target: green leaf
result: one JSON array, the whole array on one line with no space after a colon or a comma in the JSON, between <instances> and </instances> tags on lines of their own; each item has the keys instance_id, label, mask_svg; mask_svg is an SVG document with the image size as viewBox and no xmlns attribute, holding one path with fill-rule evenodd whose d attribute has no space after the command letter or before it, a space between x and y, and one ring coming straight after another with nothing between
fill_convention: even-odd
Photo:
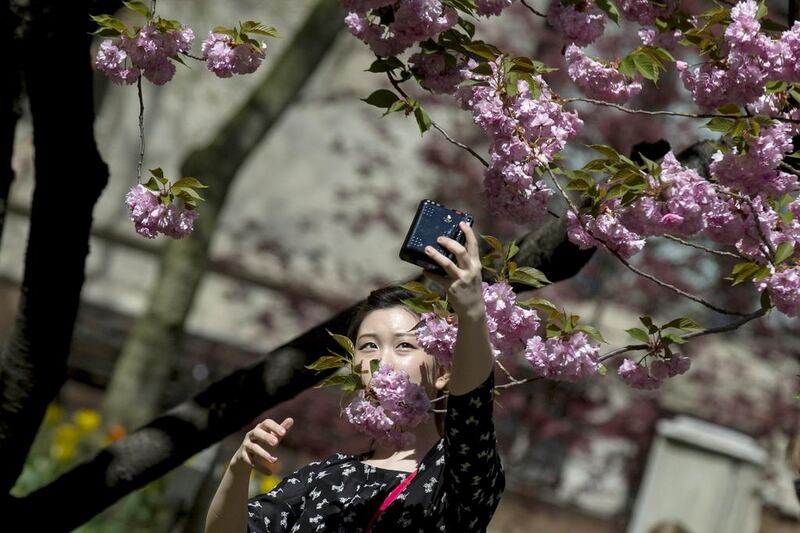
<instances>
[{"instance_id":1,"label":"green leaf","mask_svg":"<svg viewBox=\"0 0 800 533\"><path fill-rule=\"evenodd\" d=\"M607 366L606 368L603 364L599 364L598 367L597 371L598 375L603 376L605 376L607 373Z\"/></svg>"},{"instance_id":2,"label":"green leaf","mask_svg":"<svg viewBox=\"0 0 800 533\"><path fill-rule=\"evenodd\" d=\"M488 76L492 75L492 70L490 64L485 62L479 64L470 71L474 73L480 75Z\"/></svg>"},{"instance_id":3,"label":"green leaf","mask_svg":"<svg viewBox=\"0 0 800 533\"><path fill-rule=\"evenodd\" d=\"M339 374L335 374L328 377L320 383L313 388L320 388L334 386L342 385L349 380L350 376L346 375Z\"/></svg>"},{"instance_id":4,"label":"green leaf","mask_svg":"<svg viewBox=\"0 0 800 533\"><path fill-rule=\"evenodd\" d=\"M560 336L562 333L562 328L553 322L549 322L546 327L546 337L549 338Z\"/></svg>"},{"instance_id":5,"label":"green leaf","mask_svg":"<svg viewBox=\"0 0 800 533\"><path fill-rule=\"evenodd\" d=\"M342 391L349 392L353 392L357 390L363 386L359 376L352 374L342 383L341 387Z\"/></svg>"},{"instance_id":6,"label":"green leaf","mask_svg":"<svg viewBox=\"0 0 800 533\"><path fill-rule=\"evenodd\" d=\"M510 261L512 258L516 256L519 251L519 248L514 241L513 241L509 243L509 244L507 252L505 259L506 262Z\"/></svg>"},{"instance_id":7,"label":"green leaf","mask_svg":"<svg viewBox=\"0 0 800 533\"><path fill-rule=\"evenodd\" d=\"M348 354L352 357L354 355L355 349L353 344L351 340L347 336L333 333L327 330L326 330L331 337L343 348L345 349Z\"/></svg>"},{"instance_id":8,"label":"green leaf","mask_svg":"<svg viewBox=\"0 0 800 533\"><path fill-rule=\"evenodd\" d=\"M336 355L330 356L322 356L309 365L305 365L306 368L319 371L324 370L344 367L349 363L344 357Z\"/></svg>"},{"instance_id":9,"label":"green leaf","mask_svg":"<svg viewBox=\"0 0 800 533\"><path fill-rule=\"evenodd\" d=\"M502 253L504 246L500 240L495 237L488 235L481 235L481 238L494 250L500 253Z\"/></svg>"},{"instance_id":10,"label":"green leaf","mask_svg":"<svg viewBox=\"0 0 800 533\"><path fill-rule=\"evenodd\" d=\"M197 200L206 201L199 193L192 188L177 187L177 189L174 185L171 189L171 192L174 196L179 197L185 201Z\"/></svg>"},{"instance_id":11,"label":"green leaf","mask_svg":"<svg viewBox=\"0 0 800 533\"><path fill-rule=\"evenodd\" d=\"M159 183L155 176L152 176L144 185L146 188L154 192L159 192L160 190Z\"/></svg>"},{"instance_id":12,"label":"green leaf","mask_svg":"<svg viewBox=\"0 0 800 533\"><path fill-rule=\"evenodd\" d=\"M737 121L734 119L727 118L715 117L703 126L713 131L719 132L725 134L732 130L735 126Z\"/></svg>"},{"instance_id":13,"label":"green leaf","mask_svg":"<svg viewBox=\"0 0 800 533\"><path fill-rule=\"evenodd\" d=\"M369 97L361 100L371 105L381 108L388 108L400 98L396 94L389 90L383 89L375 90Z\"/></svg>"},{"instance_id":14,"label":"green leaf","mask_svg":"<svg viewBox=\"0 0 800 533\"><path fill-rule=\"evenodd\" d=\"M609 146L605 145L595 144L591 144L593 145L588 145L588 147L600 153L610 160L615 161L619 161L620 155L615 149Z\"/></svg>"},{"instance_id":15,"label":"green leaf","mask_svg":"<svg viewBox=\"0 0 800 533\"><path fill-rule=\"evenodd\" d=\"M736 104L729 104L724 105L717 108L717 112L721 114L740 115L740 107Z\"/></svg>"},{"instance_id":16,"label":"green leaf","mask_svg":"<svg viewBox=\"0 0 800 533\"><path fill-rule=\"evenodd\" d=\"M585 333L591 337L599 342L608 344L607 341L603 338L602 333L598 329L593 326L587 325L579 325L574 328L575 331L581 331Z\"/></svg>"},{"instance_id":17,"label":"green leaf","mask_svg":"<svg viewBox=\"0 0 800 533\"><path fill-rule=\"evenodd\" d=\"M419 294L428 299L433 298L439 298L439 294L435 291L429 288L423 284L419 282L415 281L411 281L405 283L400 286L409 291Z\"/></svg>"},{"instance_id":18,"label":"green leaf","mask_svg":"<svg viewBox=\"0 0 800 533\"><path fill-rule=\"evenodd\" d=\"M685 317L679 317L663 325L661 329L674 328L679 329L683 331L702 331L706 329L691 318Z\"/></svg>"},{"instance_id":19,"label":"green leaf","mask_svg":"<svg viewBox=\"0 0 800 533\"><path fill-rule=\"evenodd\" d=\"M376 359L371 359L369 365L370 363L370 374L373 374L378 371L380 365L380 361Z\"/></svg>"},{"instance_id":20,"label":"green leaf","mask_svg":"<svg viewBox=\"0 0 800 533\"><path fill-rule=\"evenodd\" d=\"M152 17L149 9L143 2L135 1L122 1L123 5L130 10L138 13L148 19Z\"/></svg>"},{"instance_id":21,"label":"green leaf","mask_svg":"<svg viewBox=\"0 0 800 533\"><path fill-rule=\"evenodd\" d=\"M659 68L660 64L651 56L646 53L638 53L633 56L634 63L639 73L645 78L655 82L658 80L659 74Z\"/></svg>"},{"instance_id":22,"label":"green leaf","mask_svg":"<svg viewBox=\"0 0 800 533\"><path fill-rule=\"evenodd\" d=\"M608 15L608 17L618 25L619 24L620 14L616 6L609 0L595 0L594 4Z\"/></svg>"},{"instance_id":23,"label":"green leaf","mask_svg":"<svg viewBox=\"0 0 800 533\"><path fill-rule=\"evenodd\" d=\"M644 343L648 344L650 343L650 339L648 335L645 331L640 328L631 328L625 330L629 335L638 340Z\"/></svg>"},{"instance_id":24,"label":"green leaf","mask_svg":"<svg viewBox=\"0 0 800 533\"><path fill-rule=\"evenodd\" d=\"M176 181L173 185L173 187L201 188L208 188L207 186L203 185L200 181L195 178L191 177L183 177Z\"/></svg>"},{"instance_id":25,"label":"green leaf","mask_svg":"<svg viewBox=\"0 0 800 533\"><path fill-rule=\"evenodd\" d=\"M122 34L121 32L112 28L106 27L101 27L90 34L95 36L104 37L116 37Z\"/></svg>"},{"instance_id":26,"label":"green leaf","mask_svg":"<svg viewBox=\"0 0 800 533\"><path fill-rule=\"evenodd\" d=\"M384 113L383 116L396 112L402 111L408 108L406 100L399 99L392 104Z\"/></svg>"},{"instance_id":27,"label":"green leaf","mask_svg":"<svg viewBox=\"0 0 800 533\"><path fill-rule=\"evenodd\" d=\"M159 167L154 169L150 169L151 174L157 178L164 178L163 170Z\"/></svg>"},{"instance_id":28,"label":"green leaf","mask_svg":"<svg viewBox=\"0 0 800 533\"><path fill-rule=\"evenodd\" d=\"M550 282L542 272L532 267L522 266L524 267L518 267L509 278L510 281L527 285L538 288L550 283Z\"/></svg>"},{"instance_id":29,"label":"green leaf","mask_svg":"<svg viewBox=\"0 0 800 533\"><path fill-rule=\"evenodd\" d=\"M278 37L280 36L277 30L273 27L266 26L258 21L254 21L250 20L245 22L241 24L241 31L244 33L251 33L264 36L271 37Z\"/></svg>"},{"instance_id":30,"label":"green leaf","mask_svg":"<svg viewBox=\"0 0 800 533\"><path fill-rule=\"evenodd\" d=\"M619 65L618 70L622 75L628 78L634 78L636 73L636 67L632 55L628 55L621 60Z\"/></svg>"},{"instance_id":31,"label":"green leaf","mask_svg":"<svg viewBox=\"0 0 800 533\"><path fill-rule=\"evenodd\" d=\"M788 258L793 255L795 246L793 241L783 241L777 247L774 260L775 264L780 264Z\"/></svg>"},{"instance_id":32,"label":"green leaf","mask_svg":"<svg viewBox=\"0 0 800 533\"><path fill-rule=\"evenodd\" d=\"M401 302L417 313L424 313L433 312L434 308L433 304L422 300L417 298L411 299L402 299Z\"/></svg>"},{"instance_id":33,"label":"green leaf","mask_svg":"<svg viewBox=\"0 0 800 533\"><path fill-rule=\"evenodd\" d=\"M89 17L95 22L102 27L110 28L117 31L122 34L127 32L127 26L120 20L112 16L108 15L98 15Z\"/></svg>"},{"instance_id":34,"label":"green leaf","mask_svg":"<svg viewBox=\"0 0 800 533\"><path fill-rule=\"evenodd\" d=\"M399 68L404 68L404 63L395 56L379 59L378 59L371 64L368 70L369 72L378 73L389 72Z\"/></svg>"},{"instance_id":35,"label":"green leaf","mask_svg":"<svg viewBox=\"0 0 800 533\"><path fill-rule=\"evenodd\" d=\"M687 340L673 333L663 333L661 337L663 341L665 339L672 343L677 344L686 344Z\"/></svg>"},{"instance_id":36,"label":"green leaf","mask_svg":"<svg viewBox=\"0 0 800 533\"><path fill-rule=\"evenodd\" d=\"M418 105L414 110L414 115L418 125L421 135L422 135L431 128L432 122L429 116L422 107Z\"/></svg>"},{"instance_id":37,"label":"green leaf","mask_svg":"<svg viewBox=\"0 0 800 533\"><path fill-rule=\"evenodd\" d=\"M660 329L654 325L651 317L647 315L638 317L640 321L647 329L650 334L657 332Z\"/></svg>"}]
</instances>

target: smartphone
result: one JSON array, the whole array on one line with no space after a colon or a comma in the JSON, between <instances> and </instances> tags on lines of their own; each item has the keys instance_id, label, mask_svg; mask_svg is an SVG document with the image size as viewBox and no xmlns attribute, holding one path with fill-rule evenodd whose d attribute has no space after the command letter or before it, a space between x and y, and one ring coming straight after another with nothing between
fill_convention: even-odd
<instances>
[{"instance_id":1,"label":"smartphone","mask_svg":"<svg viewBox=\"0 0 800 533\"><path fill-rule=\"evenodd\" d=\"M439 245L435 240L440 236L447 236L464 245L466 237L459 228L459 222L464 221L471 226L474 220L472 215L458 210L449 208L430 200L426 199L421 201L404 241L399 255L402 260L419 266L428 271L446 276L446 272L425 253L425 249L428 244L456 263L454 255L448 250Z\"/></svg>"}]
</instances>

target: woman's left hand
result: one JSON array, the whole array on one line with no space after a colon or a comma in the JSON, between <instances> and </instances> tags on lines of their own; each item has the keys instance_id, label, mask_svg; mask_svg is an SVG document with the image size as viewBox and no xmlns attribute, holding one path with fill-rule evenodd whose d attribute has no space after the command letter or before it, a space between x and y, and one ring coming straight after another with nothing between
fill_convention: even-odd
<instances>
[{"instance_id":1,"label":"woman's left hand","mask_svg":"<svg viewBox=\"0 0 800 533\"><path fill-rule=\"evenodd\" d=\"M426 247L425 252L429 257L446 271L448 278L428 272L423 273L447 290L448 300L460 319L475 319L482 318L485 314L485 309L482 293L482 266L480 260L478 243L471 226L462 221L459 226L466 238L466 247L453 239L442 236L437 239L438 244L453 253L457 263L455 263L431 246Z\"/></svg>"}]
</instances>

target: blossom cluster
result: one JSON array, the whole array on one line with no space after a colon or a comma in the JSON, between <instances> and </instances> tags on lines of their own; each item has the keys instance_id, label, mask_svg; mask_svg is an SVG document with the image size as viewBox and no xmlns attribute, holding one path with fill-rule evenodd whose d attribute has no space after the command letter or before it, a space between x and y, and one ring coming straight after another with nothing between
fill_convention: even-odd
<instances>
[{"instance_id":1,"label":"blossom cluster","mask_svg":"<svg viewBox=\"0 0 800 533\"><path fill-rule=\"evenodd\" d=\"M621 14L627 19L643 25L654 25L657 18L668 18L675 10L678 6L679 0L662 0L658 2L654 2L649 0L619 0L615 2L619 7Z\"/></svg>"},{"instance_id":2,"label":"blossom cluster","mask_svg":"<svg viewBox=\"0 0 800 533\"><path fill-rule=\"evenodd\" d=\"M463 79L461 68L456 62L455 58L443 52L435 52L433 53L414 53L409 59L413 72L419 77L421 86L434 93L443 94L453 94L457 86Z\"/></svg>"},{"instance_id":3,"label":"blossom cluster","mask_svg":"<svg viewBox=\"0 0 800 533\"><path fill-rule=\"evenodd\" d=\"M640 93L642 88L640 80L636 79L629 79L624 76L615 68L606 66L599 62L588 57L574 43L567 48L565 56L568 67L568 73L573 82L579 87L586 96L614 103L621 104Z\"/></svg>"},{"instance_id":4,"label":"blossom cluster","mask_svg":"<svg viewBox=\"0 0 800 533\"><path fill-rule=\"evenodd\" d=\"M173 60L179 60L179 54L190 54L195 33L189 26L181 26L179 30L167 31L160 31L155 23L149 22L132 37L122 32L119 41L106 40L101 43L95 59L95 66L113 82L121 85L135 83L142 75L156 85L163 85L172 79L176 70ZM208 69L220 77L226 78L236 74L246 74L254 72L260 65L265 56L266 43L260 42L258 47L251 42L237 43L231 35L211 32L201 45L202 57Z\"/></svg>"},{"instance_id":5,"label":"blossom cluster","mask_svg":"<svg viewBox=\"0 0 800 533\"><path fill-rule=\"evenodd\" d=\"M611 251L616 253L623 257L628 258L642 250L645 244L644 237L628 229L620 220L619 200L615 199L601 206L602 211L596 216L585 214L576 215L572 210L567 210L567 235L570 241L582 248L588 248L603 245Z\"/></svg>"},{"instance_id":6,"label":"blossom cluster","mask_svg":"<svg viewBox=\"0 0 800 533\"><path fill-rule=\"evenodd\" d=\"M627 357L619 367L617 372L620 377L625 383L634 388L645 389L654 389L659 387L665 379L682 374L689 370L691 363L690 358L677 354L672 354L672 356L666 359L656 358L650 361L649 367L643 362L637 363Z\"/></svg>"},{"instance_id":7,"label":"blossom cluster","mask_svg":"<svg viewBox=\"0 0 800 533\"><path fill-rule=\"evenodd\" d=\"M356 396L344 409L347 420L363 433L389 446L399 449L410 448L414 442L414 435L404 430L418 425L428 419L430 400L423 387L410 381L407 372L395 370L387 364L381 363L377 371L373 373L368 390L359 390Z\"/></svg>"},{"instance_id":8,"label":"blossom cluster","mask_svg":"<svg viewBox=\"0 0 800 533\"><path fill-rule=\"evenodd\" d=\"M243 43L237 44L233 38L227 34L211 32L208 37L201 45L202 56L206 63L209 70L221 78L227 78L237 74L242 75L255 72L262 62L265 56L267 46L265 42L260 42L258 47L250 43Z\"/></svg>"},{"instance_id":9,"label":"blossom cluster","mask_svg":"<svg viewBox=\"0 0 800 533\"><path fill-rule=\"evenodd\" d=\"M706 62L693 69L680 60L676 64L683 84L691 93L696 103L703 108L714 108L727 103L746 105L763 96L765 84L768 80L795 82L800 81L800 22L795 22L794 26L780 34L780 38L774 39L761 32L761 24L758 19L758 4L753 0L745 0L735 5L731 10L731 22L725 30L723 38L725 55L718 63Z\"/></svg>"},{"instance_id":10,"label":"blossom cluster","mask_svg":"<svg viewBox=\"0 0 800 533\"><path fill-rule=\"evenodd\" d=\"M605 15L589 0L576 5L572 3L565 5L559 0L552 0L546 19L550 25L563 36L565 40L581 47L589 45L603 34L605 26Z\"/></svg>"},{"instance_id":11,"label":"blossom cluster","mask_svg":"<svg viewBox=\"0 0 800 533\"><path fill-rule=\"evenodd\" d=\"M108 39L101 44L95 59L95 66L116 84L131 84L136 82L142 74L155 85L163 85L172 79L176 69L171 59L176 59L179 53L187 54L191 49L194 33L190 27L183 26L178 30L162 32L151 22L144 26L132 37L122 32L120 40L116 43Z\"/></svg>"},{"instance_id":12,"label":"blossom cluster","mask_svg":"<svg viewBox=\"0 0 800 533\"><path fill-rule=\"evenodd\" d=\"M797 176L778 169L785 154L793 152L792 136L797 132L791 123L779 123L771 127L762 130L758 136L749 138L746 153L740 155L736 148L725 154L718 151L712 157L713 161L709 168L712 176L721 184L737 189L741 192L749 195L756 194L778 197L798 188Z\"/></svg>"},{"instance_id":13,"label":"blossom cluster","mask_svg":"<svg viewBox=\"0 0 800 533\"><path fill-rule=\"evenodd\" d=\"M344 7L349 11L345 19L345 23L352 34L369 46L376 55L386 57L401 53L414 44L433 37L455 25L458 19L458 14L454 8L444 4L439 0L403 0L395 1L373 0L343 0ZM384 18L370 10L377 9L391 10L391 16ZM384 24L383 20L392 20Z\"/></svg>"},{"instance_id":14,"label":"blossom cluster","mask_svg":"<svg viewBox=\"0 0 800 533\"><path fill-rule=\"evenodd\" d=\"M492 70L492 75L477 75L471 69L477 65L471 61L463 71L464 77L484 81L486 85L461 86L456 93L463 108L471 110L474 122L484 130L490 140L491 161L484 180L487 203L493 215L510 219L518 223L529 223L543 218L552 192L542 180L535 179L535 169L550 163L571 138L577 134L583 123L575 112L567 112L554 98L546 82L539 76L533 77L539 92L535 95L528 82L522 79L516 83L516 94L509 95L502 73L501 58L489 64Z\"/></svg>"},{"instance_id":15,"label":"blossom cluster","mask_svg":"<svg viewBox=\"0 0 800 533\"><path fill-rule=\"evenodd\" d=\"M182 238L192 232L194 223L198 215L196 209L180 208L173 203L165 206L157 193L140 184L130 189L126 196L125 202L130 212L131 219L134 223L136 232L147 238L154 238L160 233L176 239Z\"/></svg>"},{"instance_id":16,"label":"blossom cluster","mask_svg":"<svg viewBox=\"0 0 800 533\"><path fill-rule=\"evenodd\" d=\"M647 176L648 187L647 194L622 211L621 219L626 228L642 236L656 236L668 233L683 236L692 236L705 228L705 216L715 201L716 193L711 184L692 169L688 169L679 163L671 151L664 156L661 166L661 172L658 177Z\"/></svg>"},{"instance_id":17,"label":"blossom cluster","mask_svg":"<svg viewBox=\"0 0 800 533\"><path fill-rule=\"evenodd\" d=\"M513 3L513 0L475 0L478 14L486 16L499 15L502 11Z\"/></svg>"},{"instance_id":18,"label":"blossom cluster","mask_svg":"<svg viewBox=\"0 0 800 533\"><path fill-rule=\"evenodd\" d=\"M581 331L574 331L568 335L544 339L539 336L533 336L527 342L524 357L530 362L536 375L550 379L573 382L596 374L599 368L599 345L591 340L588 335Z\"/></svg>"},{"instance_id":19,"label":"blossom cluster","mask_svg":"<svg viewBox=\"0 0 800 533\"><path fill-rule=\"evenodd\" d=\"M517 354L524 349L529 338L539 330L540 325L536 311L517 306L516 295L509 283L501 282L490 284L483 281L482 294L486 311L487 325L495 357ZM453 317L444 318L432 313L423 313L421 321L422 325L416 329L417 340L426 352L436 357L438 363L447 369L452 367L454 349L457 333L457 325Z\"/></svg>"}]
</instances>

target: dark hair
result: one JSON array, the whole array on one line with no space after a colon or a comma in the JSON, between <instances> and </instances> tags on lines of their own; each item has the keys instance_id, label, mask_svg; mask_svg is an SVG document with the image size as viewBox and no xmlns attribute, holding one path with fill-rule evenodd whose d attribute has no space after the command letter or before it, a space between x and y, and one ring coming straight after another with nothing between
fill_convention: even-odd
<instances>
[{"instance_id":1,"label":"dark hair","mask_svg":"<svg viewBox=\"0 0 800 533\"><path fill-rule=\"evenodd\" d=\"M414 293L399 286L394 285L377 289L371 292L367 298L356 308L351 318L347 332L347 336L354 344L360 327L365 317L373 311L397 307L404 307L412 312L410 308L406 307L401 300L414 298Z\"/></svg>"}]
</instances>

